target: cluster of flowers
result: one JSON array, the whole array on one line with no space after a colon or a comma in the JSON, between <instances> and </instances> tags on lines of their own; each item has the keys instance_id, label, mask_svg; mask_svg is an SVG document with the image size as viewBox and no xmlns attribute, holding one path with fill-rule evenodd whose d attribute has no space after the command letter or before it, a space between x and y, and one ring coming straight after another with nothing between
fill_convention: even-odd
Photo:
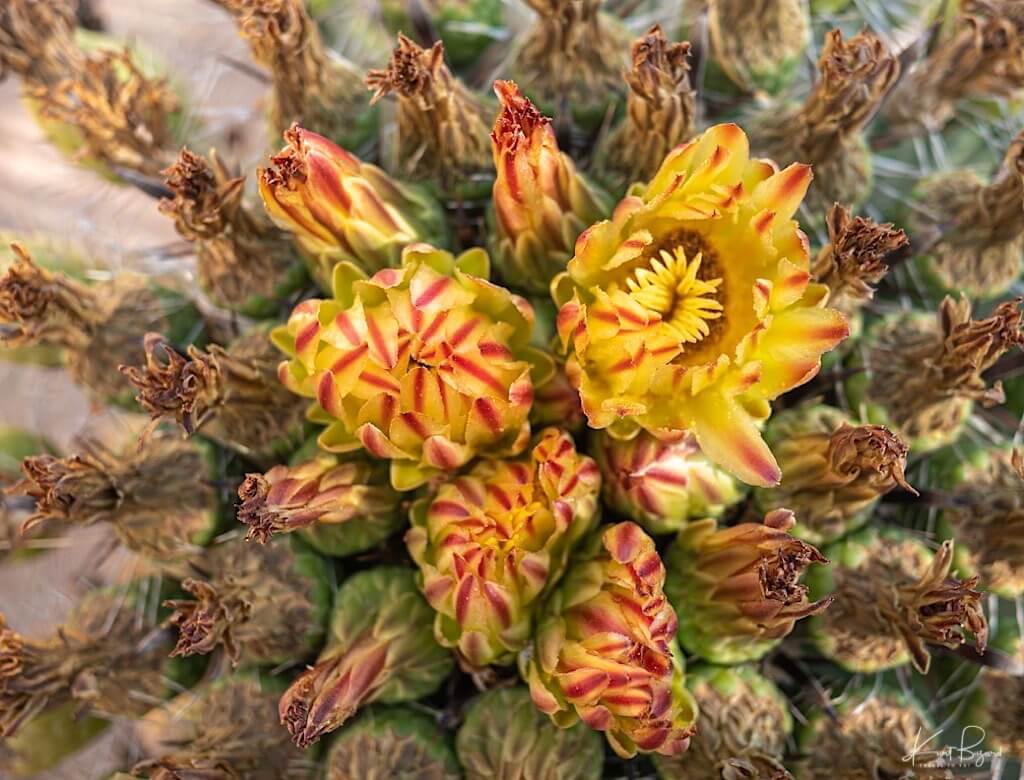
<instances>
[{"instance_id":1,"label":"cluster of flowers","mask_svg":"<svg viewBox=\"0 0 1024 780\"><path fill-rule=\"evenodd\" d=\"M137 444L117 452L97 444L66 458L9 434L1 443L22 461L8 493L26 498L24 534L102 521L171 585L96 591L52 639L29 640L0 621L0 731L25 772L31 740L63 727L76 747L97 729L68 715L144 716L135 776L158 778L310 777L310 747L332 732L329 776L601 778L601 732L618 761L648 753L662 777L782 779L792 721L782 692L752 664L772 655L797 680L811 673L781 645L803 619L813 652L852 674L931 668L934 647L986 649L990 635L980 585L1011 599L1024 594L1024 465L1007 447L958 461L922 499L944 509L937 550L903 528L873 522L885 495L912 496L906 460L956 443L976 411L1006 400L997 377L1024 336L1020 300L1004 301L977 319L967 298L944 298L936 315L911 310L865 322L866 308L894 256L909 245L904 231L851 213L872 189L871 154L862 132L891 90L910 89L938 115L967 94L1001 95L991 63L975 63L975 79L929 81L950 49L1015 47L1024 30L1021 8L967 3L962 31L899 82L900 63L875 34L828 32L807 104L749 117L751 136L731 121L697 131L686 44L671 43L657 26L633 42L625 116L603 139L586 173L560 146L554 123L512 80L494 81L494 110L450 71L442 42L426 48L401 35L386 68L365 75L372 97L352 89L358 68L325 52L318 29L299 0L222 0L273 79L270 119L286 143L256 174L262 210L220 159L177 150L168 132L114 136L109 123L130 91L158 125L170 115L144 96L164 93L131 62L78 49L66 13L18 0L0 14L0 68L18 71L51 125L75 126L107 174L165 178L162 209L197 252L200 285L217 303L261 322L230 341L181 295L129 274L96 284L51 269L20 242L0 284L4 339L27 356L41 345L58 348L71 373L99 399L141 407L150 418ZM991 182L925 182L949 213L914 227L930 241L915 262L937 290L959 288L959 265L974 269L975 298L1001 297L1017 278L1024 231L1024 132ZM572 120L583 126L615 107L587 93L613 79L596 63L559 70L556 49L620 52L624 32L591 0L534 1L540 20L516 46L508 68L543 107L569 95ZM893 776L925 718L897 698L878 697L808 723L802 776ZM712 0L704 11L717 77L744 91L778 91L808 29L763 32L762 61L740 50L726 26L731 3ZM386 96L395 96L398 163L385 169L359 156ZM447 3L434 14L456 61L473 61L471 37ZM979 710L1021 688L1013 639ZM397 704L429 701L460 722L455 760L436 721ZM893 141L913 134L910 96L886 114ZM186 661L217 653L197 688L152 711L173 682L189 688L204 673ZM816 254L796 218L800 207L828 233ZM96 83L58 81L60 66L95 72ZM748 12L734 8L737 31L755 37ZM1012 726L992 732L1001 745L1021 746ZM234 538L217 537L228 504ZM994 54L1002 79L1024 78ZM483 689L466 708L459 685ZM271 672L310 662L287 681ZM793 16L791 4L776 1L779 23ZM840 369L821 382L822 359Z\"/></svg>"}]
</instances>

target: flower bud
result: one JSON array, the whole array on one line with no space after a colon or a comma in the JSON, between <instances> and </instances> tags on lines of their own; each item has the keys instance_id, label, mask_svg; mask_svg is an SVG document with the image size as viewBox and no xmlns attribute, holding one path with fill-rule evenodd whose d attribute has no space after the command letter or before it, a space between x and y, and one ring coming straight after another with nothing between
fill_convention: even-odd
<instances>
[{"instance_id":1,"label":"flower bud","mask_svg":"<svg viewBox=\"0 0 1024 780\"><path fill-rule=\"evenodd\" d=\"M330 423L317 440L323 450L343 453L363 448L375 457L390 460L392 486L399 490L410 490L441 474L459 469L477 455L503 456L520 454L527 445L534 373L543 378L551 362L529 344L534 314L526 301L487 281L489 263L485 251L474 248L457 257L422 243L406 248L401 269L385 269L368 279L349 263L337 266L333 299L304 301L295 308L286 326L275 333L276 343L292 358L279 366L280 380L292 391L317 400L313 419Z\"/></svg>"},{"instance_id":2,"label":"flower bud","mask_svg":"<svg viewBox=\"0 0 1024 780\"><path fill-rule=\"evenodd\" d=\"M739 502L744 497L736 479L704 457L692 434L686 433L662 440L644 432L629 440L617 440L602 431L596 435L594 452L603 477L603 497L610 507L636 521L651 533L659 534L679 531L691 519L720 516L727 508Z\"/></svg>"},{"instance_id":3,"label":"flower bud","mask_svg":"<svg viewBox=\"0 0 1024 780\"><path fill-rule=\"evenodd\" d=\"M600 475L593 460L578 454L570 435L552 428L541 433L528 458L480 461L469 473L444 484L433 498L418 502L411 511L412 527L405 537L409 552L420 568L422 591L436 612L435 636L442 645L455 647L461 659L473 667L512 662L516 654L530 639L538 599L559 581L572 548L595 524Z\"/></svg>"},{"instance_id":4,"label":"flower bud","mask_svg":"<svg viewBox=\"0 0 1024 780\"><path fill-rule=\"evenodd\" d=\"M334 265L346 261L369 273L398 264L403 247L421 240L442 241L446 233L439 205L422 192L393 180L377 167L363 162L318 134L294 125L283 134L288 145L271 159L272 167L259 170L259 191L269 215L278 226L292 233L306 255L312 276L322 289L331 290Z\"/></svg>"},{"instance_id":5,"label":"flower bud","mask_svg":"<svg viewBox=\"0 0 1024 780\"><path fill-rule=\"evenodd\" d=\"M528 683L534 703L562 729L581 721L595 730L604 731L613 751L626 759L640 752L655 752L670 756L684 753L695 730L696 706L684 686L681 655L675 644L676 616L663 591L665 572L652 540L636 525L627 521L594 533L546 604L532 647L520 655L521 672Z\"/></svg>"},{"instance_id":6,"label":"flower bud","mask_svg":"<svg viewBox=\"0 0 1024 780\"><path fill-rule=\"evenodd\" d=\"M279 701L279 717L297 747L306 748L343 724L362 706L373 702L394 703L413 700L434 692L452 669L451 656L434 641L431 628L432 610L417 591L412 571L389 567L378 567L355 574L342 585L337 594L326 646L315 663L292 683Z\"/></svg>"},{"instance_id":7,"label":"flower bud","mask_svg":"<svg viewBox=\"0 0 1024 780\"><path fill-rule=\"evenodd\" d=\"M249 526L248 539L265 544L273 535L297 532L313 547L324 554L342 557L372 549L405 525L400 512L400 495L387 484L387 471L382 465L356 459L345 460L335 455L321 452L293 466L278 465L263 475L249 473L237 492L241 501L237 519Z\"/></svg>"},{"instance_id":8,"label":"flower bud","mask_svg":"<svg viewBox=\"0 0 1024 780\"><path fill-rule=\"evenodd\" d=\"M534 293L546 293L552 279L563 270L572 254L574 242L586 226L607 214L610 207L604 195L578 174L571 158L559 150L550 121L524 96L513 82L497 81L494 88L502 104L491 135L496 176L492 195L494 232L491 243L498 269L507 283Z\"/></svg>"}]
</instances>

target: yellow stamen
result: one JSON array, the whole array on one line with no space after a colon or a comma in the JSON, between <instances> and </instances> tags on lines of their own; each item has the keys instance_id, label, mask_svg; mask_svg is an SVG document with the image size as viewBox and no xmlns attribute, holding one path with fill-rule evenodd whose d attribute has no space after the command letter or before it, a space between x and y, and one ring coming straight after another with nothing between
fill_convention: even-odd
<instances>
[{"instance_id":1,"label":"yellow stamen","mask_svg":"<svg viewBox=\"0 0 1024 780\"><path fill-rule=\"evenodd\" d=\"M687 259L684 247L677 247L671 252L662 249L658 257L652 258L650 266L637 269L626 285L633 299L645 308L662 316L663 321L670 326L683 344L698 343L710 333L710 321L720 318L724 307L717 299L717 292L723 278L697 279L703 256L699 252L691 259Z\"/></svg>"}]
</instances>

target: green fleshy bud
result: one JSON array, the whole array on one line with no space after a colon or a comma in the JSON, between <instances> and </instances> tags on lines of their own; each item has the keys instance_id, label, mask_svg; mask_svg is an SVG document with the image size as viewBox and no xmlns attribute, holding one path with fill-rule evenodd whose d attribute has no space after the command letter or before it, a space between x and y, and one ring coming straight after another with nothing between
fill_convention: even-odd
<instances>
[{"instance_id":1,"label":"green fleshy bud","mask_svg":"<svg viewBox=\"0 0 1024 780\"><path fill-rule=\"evenodd\" d=\"M370 707L342 729L334 740L325 762L325 780L459 780L461 772L446 735L428 715L405 707L377 705Z\"/></svg>"},{"instance_id":2,"label":"green fleshy bud","mask_svg":"<svg viewBox=\"0 0 1024 780\"><path fill-rule=\"evenodd\" d=\"M456 739L456 750L468 780L489 780L496 777L505 780L599 780L602 776L603 752L600 736L580 723L566 729L557 728L534 705L527 689L517 687L487 691L472 701Z\"/></svg>"}]
</instances>

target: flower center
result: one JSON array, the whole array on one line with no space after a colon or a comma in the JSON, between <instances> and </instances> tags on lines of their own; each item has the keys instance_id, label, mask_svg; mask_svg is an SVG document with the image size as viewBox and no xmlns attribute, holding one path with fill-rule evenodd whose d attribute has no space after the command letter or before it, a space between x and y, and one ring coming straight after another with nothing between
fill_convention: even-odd
<instances>
[{"instance_id":1,"label":"flower center","mask_svg":"<svg viewBox=\"0 0 1024 780\"><path fill-rule=\"evenodd\" d=\"M650 260L649 266L638 268L625 283L633 299L650 311L658 313L664 322L675 334L681 343L690 344L699 342L711 333L711 323L721 317L724 308L719 298L719 288L723 281L721 277L706 279L700 276L703 253L699 251L688 257L685 246L676 246L671 251L663 249Z\"/></svg>"}]
</instances>

